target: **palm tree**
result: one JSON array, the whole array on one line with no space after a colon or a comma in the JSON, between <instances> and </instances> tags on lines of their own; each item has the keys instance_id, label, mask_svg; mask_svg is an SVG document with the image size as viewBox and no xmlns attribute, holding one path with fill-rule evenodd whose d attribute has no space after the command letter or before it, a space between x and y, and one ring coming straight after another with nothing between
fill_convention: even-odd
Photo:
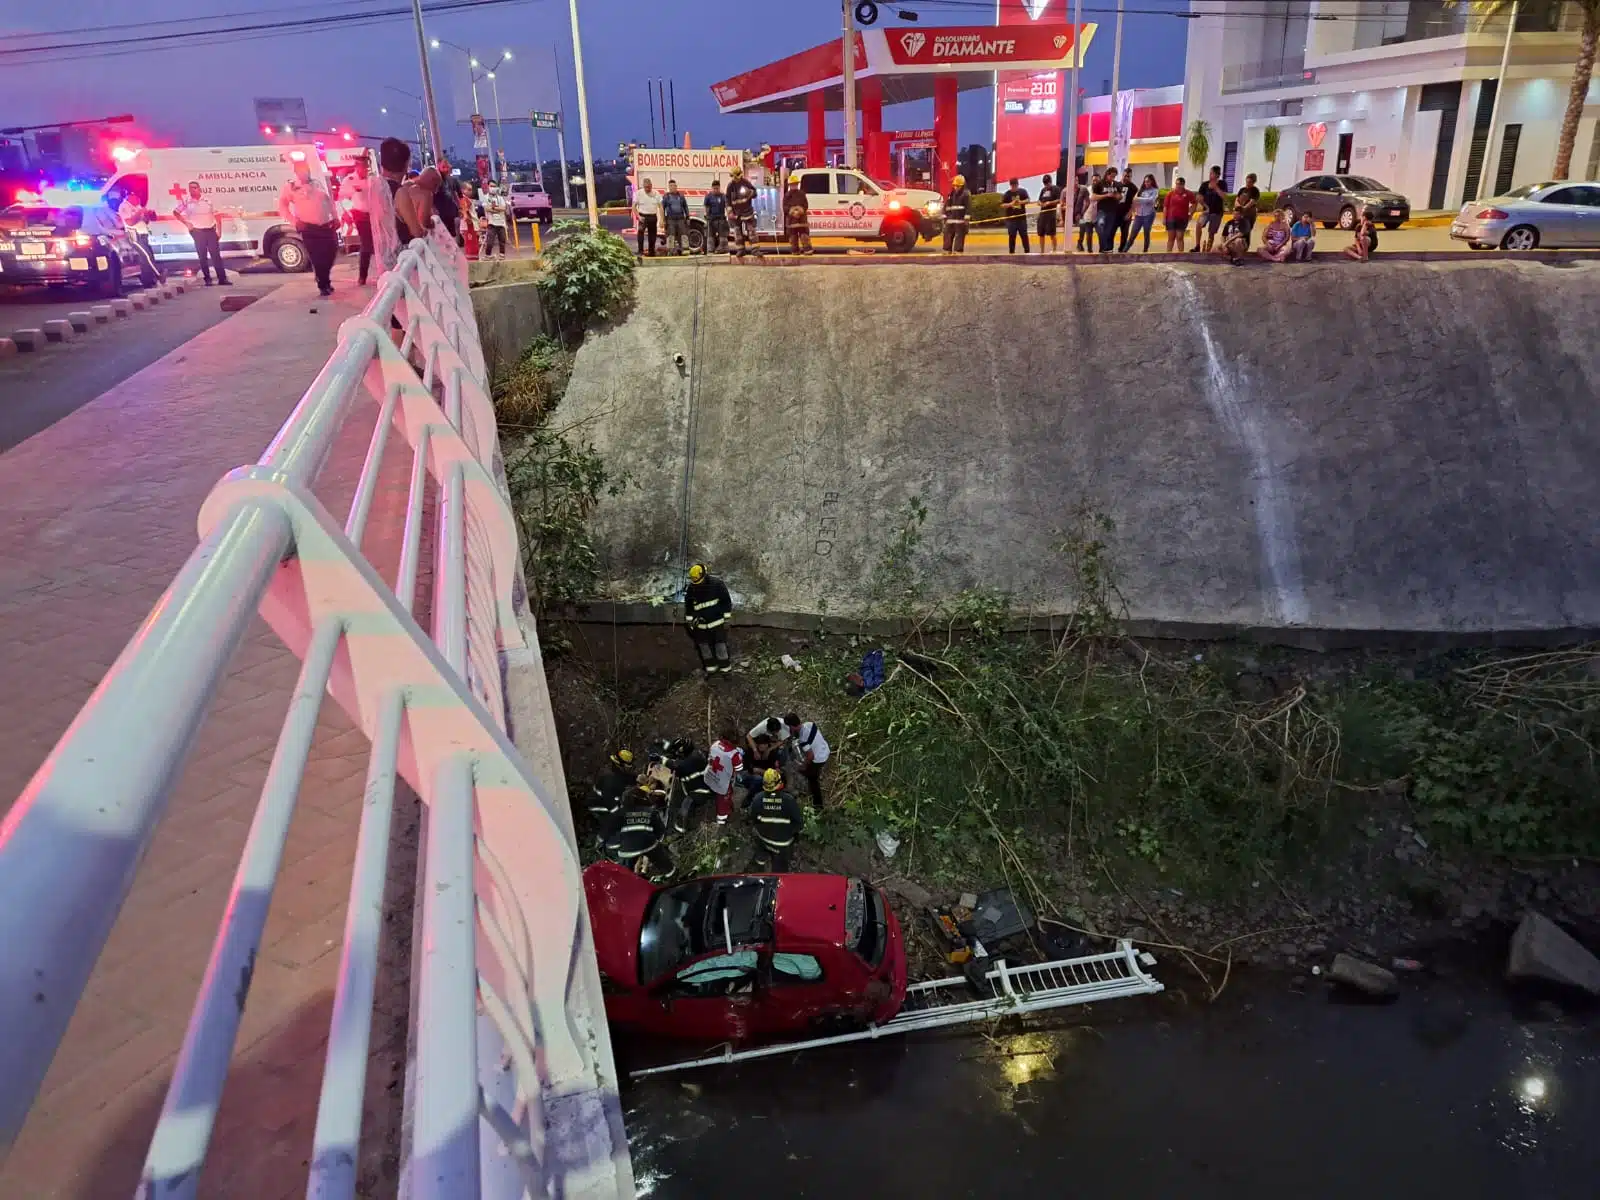
<instances>
[{"instance_id":1,"label":"palm tree","mask_svg":"<svg viewBox=\"0 0 1600 1200\"><path fill-rule=\"evenodd\" d=\"M1281 131L1278 125L1268 125L1263 130L1263 155L1269 166L1269 173L1268 190L1271 192L1275 175L1275 162L1279 151L1281 140Z\"/></svg>"},{"instance_id":2,"label":"palm tree","mask_svg":"<svg viewBox=\"0 0 1600 1200\"><path fill-rule=\"evenodd\" d=\"M1578 131L1600 40L1600 0L1568 0L1582 12L1583 19L1578 56L1574 68L1553 166L1550 173L1553 180L1570 178L1570 168ZM1443 0L1448 7L1465 7L1479 17L1479 28L1495 17L1503 15L1514 20L1515 0Z\"/></svg>"},{"instance_id":3,"label":"palm tree","mask_svg":"<svg viewBox=\"0 0 1600 1200\"><path fill-rule=\"evenodd\" d=\"M1194 119L1190 125L1186 143L1186 154L1197 170L1203 175L1210 152L1210 144L1209 137L1211 130L1209 123L1201 119ZM1594 1L1600 4L1600 0Z\"/></svg>"}]
</instances>

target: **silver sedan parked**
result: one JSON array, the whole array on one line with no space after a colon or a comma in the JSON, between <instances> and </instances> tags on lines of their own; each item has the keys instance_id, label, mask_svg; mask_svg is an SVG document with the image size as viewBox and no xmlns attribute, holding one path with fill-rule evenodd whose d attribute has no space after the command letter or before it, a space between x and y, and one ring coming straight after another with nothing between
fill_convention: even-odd
<instances>
[{"instance_id":1,"label":"silver sedan parked","mask_svg":"<svg viewBox=\"0 0 1600 1200\"><path fill-rule=\"evenodd\" d=\"M1475 249L1531 250L1537 248L1600 248L1600 183L1590 182L1555 181L1521 186L1502 196L1464 205L1451 227L1451 239L1465 241Z\"/></svg>"}]
</instances>

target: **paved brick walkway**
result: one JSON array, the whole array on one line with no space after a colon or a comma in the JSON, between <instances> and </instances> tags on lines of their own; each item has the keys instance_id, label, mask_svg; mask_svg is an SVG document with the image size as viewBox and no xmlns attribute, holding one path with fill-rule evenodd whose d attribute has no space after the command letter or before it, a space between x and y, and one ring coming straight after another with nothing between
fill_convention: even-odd
<instances>
[{"instance_id":1,"label":"paved brick walkway","mask_svg":"<svg viewBox=\"0 0 1600 1200\"><path fill-rule=\"evenodd\" d=\"M298 277L0 458L0 679L0 814L9 807L194 546L197 506L223 472L256 459L334 346L337 326L370 295L343 287L313 315L314 289L308 277ZM0 1197L98 1199L131 1196L299 665L258 621L240 650L27 1124L0 1172ZM303 1195L366 761L366 739L328 701L291 832L201 1194L251 1200ZM403 1067L415 809L402 803L392 859L389 976L375 1020L364 1177L371 1182L393 1168L380 1160L397 1116ZM390 457L366 539L369 557L392 578L408 473L402 439L390 438ZM340 440L317 492L342 520L377 407L364 406Z\"/></svg>"}]
</instances>

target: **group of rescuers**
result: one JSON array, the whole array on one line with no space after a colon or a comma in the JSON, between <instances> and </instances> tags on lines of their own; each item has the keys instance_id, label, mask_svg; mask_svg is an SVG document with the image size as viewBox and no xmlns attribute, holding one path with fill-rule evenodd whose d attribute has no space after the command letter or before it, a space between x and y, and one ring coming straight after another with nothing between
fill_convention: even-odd
<instances>
[{"instance_id":1,"label":"group of rescuers","mask_svg":"<svg viewBox=\"0 0 1600 1200\"><path fill-rule=\"evenodd\" d=\"M737 165L731 169L729 187L724 191L719 180L714 180L703 200L706 228L705 254L728 253L741 258L752 252L760 256L755 207L758 192ZM657 193L651 178L644 178L633 200L638 257L654 257L659 227L662 246L671 246L675 254L684 254L690 214L687 197L679 191L676 180L669 179L666 193ZM783 200L784 227L792 253L804 255L813 254L810 232L809 203L798 172L790 174Z\"/></svg>"},{"instance_id":2,"label":"group of rescuers","mask_svg":"<svg viewBox=\"0 0 1600 1200\"><path fill-rule=\"evenodd\" d=\"M791 712L762 719L741 737L736 726L725 726L717 740L703 751L687 738L659 739L648 748L643 771L631 749L619 748L594 782L589 804L601 853L657 883L667 881L677 868L665 844L670 832L685 833L696 808L713 803L717 825L726 825L734 811L734 788L743 789L742 809L750 816L757 849L750 870L788 871L805 816L789 784L791 773L805 779L813 805L820 810L823 804L822 774L832 752L817 723ZM733 614L731 596L725 584L698 563L690 567L684 599L684 619L708 680L732 670L726 631Z\"/></svg>"}]
</instances>

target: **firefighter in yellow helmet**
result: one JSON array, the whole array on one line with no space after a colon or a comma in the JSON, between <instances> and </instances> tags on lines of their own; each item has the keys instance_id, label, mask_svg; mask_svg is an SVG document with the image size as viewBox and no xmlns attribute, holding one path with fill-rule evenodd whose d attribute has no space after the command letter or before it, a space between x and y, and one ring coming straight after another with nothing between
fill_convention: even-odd
<instances>
[{"instance_id":1,"label":"firefighter in yellow helmet","mask_svg":"<svg viewBox=\"0 0 1600 1200\"><path fill-rule=\"evenodd\" d=\"M943 248L945 253L963 253L968 226L971 197L963 175L955 174L951 181L951 188L943 202Z\"/></svg>"},{"instance_id":2,"label":"firefighter in yellow helmet","mask_svg":"<svg viewBox=\"0 0 1600 1200\"><path fill-rule=\"evenodd\" d=\"M774 766L763 773L761 791L750 793L746 800L746 808L753 818L758 847L752 870L763 869L761 863L770 863L770 869L781 873L789 870L793 849L803 827L804 817L798 801L785 785L784 773Z\"/></svg>"},{"instance_id":3,"label":"firefighter in yellow helmet","mask_svg":"<svg viewBox=\"0 0 1600 1200\"><path fill-rule=\"evenodd\" d=\"M635 784L634 756L630 749L622 748L611 754L606 768L594 779L588 807L602 838L621 810L624 795Z\"/></svg>"},{"instance_id":4,"label":"firefighter in yellow helmet","mask_svg":"<svg viewBox=\"0 0 1600 1200\"><path fill-rule=\"evenodd\" d=\"M733 613L730 593L723 581L708 573L704 565L697 562L690 567L684 598L684 620L686 628L695 644L706 677L731 671L731 662L726 631Z\"/></svg>"},{"instance_id":5,"label":"firefighter in yellow helmet","mask_svg":"<svg viewBox=\"0 0 1600 1200\"><path fill-rule=\"evenodd\" d=\"M801 185L802 178L798 171L790 174L783 202L785 226L791 253L798 255L809 255L813 253L810 235L808 198Z\"/></svg>"},{"instance_id":6,"label":"firefighter in yellow helmet","mask_svg":"<svg viewBox=\"0 0 1600 1200\"><path fill-rule=\"evenodd\" d=\"M733 255L742 258L751 251L759 256L761 252L757 242L755 204L757 190L745 176L741 166L735 165L730 172L730 180L726 193L727 207L731 237L730 250Z\"/></svg>"},{"instance_id":7,"label":"firefighter in yellow helmet","mask_svg":"<svg viewBox=\"0 0 1600 1200\"><path fill-rule=\"evenodd\" d=\"M603 842L603 848L608 857L657 884L667 882L676 871L676 863L664 844L668 826L666 788L660 781L641 776L637 787L626 794L623 806Z\"/></svg>"}]
</instances>

